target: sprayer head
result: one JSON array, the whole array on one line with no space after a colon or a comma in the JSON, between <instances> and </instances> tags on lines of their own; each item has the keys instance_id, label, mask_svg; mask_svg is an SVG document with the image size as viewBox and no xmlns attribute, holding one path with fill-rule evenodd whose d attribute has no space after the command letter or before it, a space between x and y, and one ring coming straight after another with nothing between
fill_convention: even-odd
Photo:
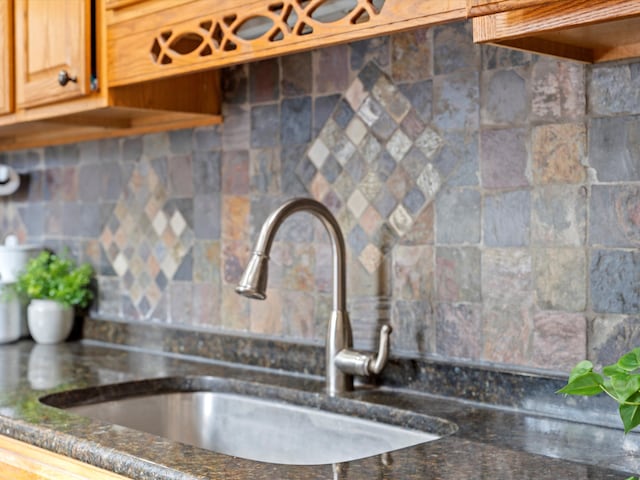
<instances>
[{"instance_id":1,"label":"sprayer head","mask_svg":"<svg viewBox=\"0 0 640 480\"><path fill-rule=\"evenodd\" d=\"M262 300L266 299L266 290L268 278L268 256L260 252L253 252L250 260L246 268L238 285L236 286L235 291L239 294L249 298Z\"/></svg>"}]
</instances>

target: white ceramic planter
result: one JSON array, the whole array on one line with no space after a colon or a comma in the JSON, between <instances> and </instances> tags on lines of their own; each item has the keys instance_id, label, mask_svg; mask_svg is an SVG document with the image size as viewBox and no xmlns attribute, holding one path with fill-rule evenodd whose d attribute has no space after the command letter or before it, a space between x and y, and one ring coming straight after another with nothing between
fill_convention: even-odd
<instances>
[{"instance_id":1,"label":"white ceramic planter","mask_svg":"<svg viewBox=\"0 0 640 480\"><path fill-rule=\"evenodd\" d=\"M45 344L53 344L62 342L66 340L72 330L74 317L74 311L73 307L67 307L62 304L52 300L33 299L30 303L27 310L27 315L29 331L34 340L38 343Z\"/></svg>"}]
</instances>

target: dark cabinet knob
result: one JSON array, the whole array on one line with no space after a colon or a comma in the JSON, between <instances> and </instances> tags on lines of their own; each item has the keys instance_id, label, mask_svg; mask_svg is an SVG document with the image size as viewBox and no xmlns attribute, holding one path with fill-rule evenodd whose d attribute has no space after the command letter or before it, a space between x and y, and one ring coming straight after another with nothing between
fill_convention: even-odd
<instances>
[{"instance_id":1,"label":"dark cabinet knob","mask_svg":"<svg viewBox=\"0 0 640 480\"><path fill-rule=\"evenodd\" d=\"M58 75L58 83L62 86L64 87L69 81L76 83L77 81L77 77L71 77L66 70L61 70Z\"/></svg>"}]
</instances>

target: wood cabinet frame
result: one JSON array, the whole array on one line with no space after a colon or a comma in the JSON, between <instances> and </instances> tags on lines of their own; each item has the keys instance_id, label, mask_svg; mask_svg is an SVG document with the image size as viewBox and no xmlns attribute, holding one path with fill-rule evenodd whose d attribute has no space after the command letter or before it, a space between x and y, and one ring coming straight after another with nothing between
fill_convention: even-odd
<instances>
[{"instance_id":1,"label":"wood cabinet frame","mask_svg":"<svg viewBox=\"0 0 640 480\"><path fill-rule=\"evenodd\" d=\"M95 4L95 61L97 76L95 89L85 89L82 93L66 99L56 97L56 86L46 89L44 97L35 101L28 100L21 105L15 105L13 112L0 116L0 151L22 149L97 139L216 124L221 122L221 89L220 72L216 70L203 71L173 79L164 77L154 81L114 88L108 83L104 15L104 0L94 0ZM84 82L89 82L88 74L83 74ZM21 15L29 12L22 8ZM2 5L14 2L5 0ZM85 32L85 42L89 32Z\"/></svg>"},{"instance_id":2,"label":"wood cabinet frame","mask_svg":"<svg viewBox=\"0 0 640 480\"><path fill-rule=\"evenodd\" d=\"M640 2L633 0L554 0L550 1L532 0L468 0L468 14L473 17L474 42L489 43L590 63L615 60L640 56Z\"/></svg>"},{"instance_id":3,"label":"wood cabinet frame","mask_svg":"<svg viewBox=\"0 0 640 480\"><path fill-rule=\"evenodd\" d=\"M13 16L12 1L4 0L0 2L0 100L0 115L12 112L14 107L13 72Z\"/></svg>"}]
</instances>

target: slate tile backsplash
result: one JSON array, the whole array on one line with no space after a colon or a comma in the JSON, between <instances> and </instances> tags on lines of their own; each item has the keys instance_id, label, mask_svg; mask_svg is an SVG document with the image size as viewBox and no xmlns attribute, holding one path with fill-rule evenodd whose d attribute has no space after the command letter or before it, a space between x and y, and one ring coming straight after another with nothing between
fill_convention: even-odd
<instances>
[{"instance_id":1,"label":"slate tile backsplash","mask_svg":"<svg viewBox=\"0 0 640 480\"><path fill-rule=\"evenodd\" d=\"M563 371L585 356L606 364L640 339L640 121L640 62L624 62L591 67L472 43L469 23L456 23L234 67L224 71L223 125L0 154L0 159L29 177L18 194L0 202L0 232L58 249L65 245L80 259L92 262L98 273L99 296L93 307L94 315L126 322L157 322L180 327L281 338L296 342L323 342L331 295L330 245L321 224L303 213L288 219L274 244L267 302L248 301L233 292L264 218L287 197L305 195L323 201L337 216L347 240L349 304L357 347L372 348L378 324L389 321L395 326L392 347L394 355L429 356Z\"/></svg>"}]
</instances>

